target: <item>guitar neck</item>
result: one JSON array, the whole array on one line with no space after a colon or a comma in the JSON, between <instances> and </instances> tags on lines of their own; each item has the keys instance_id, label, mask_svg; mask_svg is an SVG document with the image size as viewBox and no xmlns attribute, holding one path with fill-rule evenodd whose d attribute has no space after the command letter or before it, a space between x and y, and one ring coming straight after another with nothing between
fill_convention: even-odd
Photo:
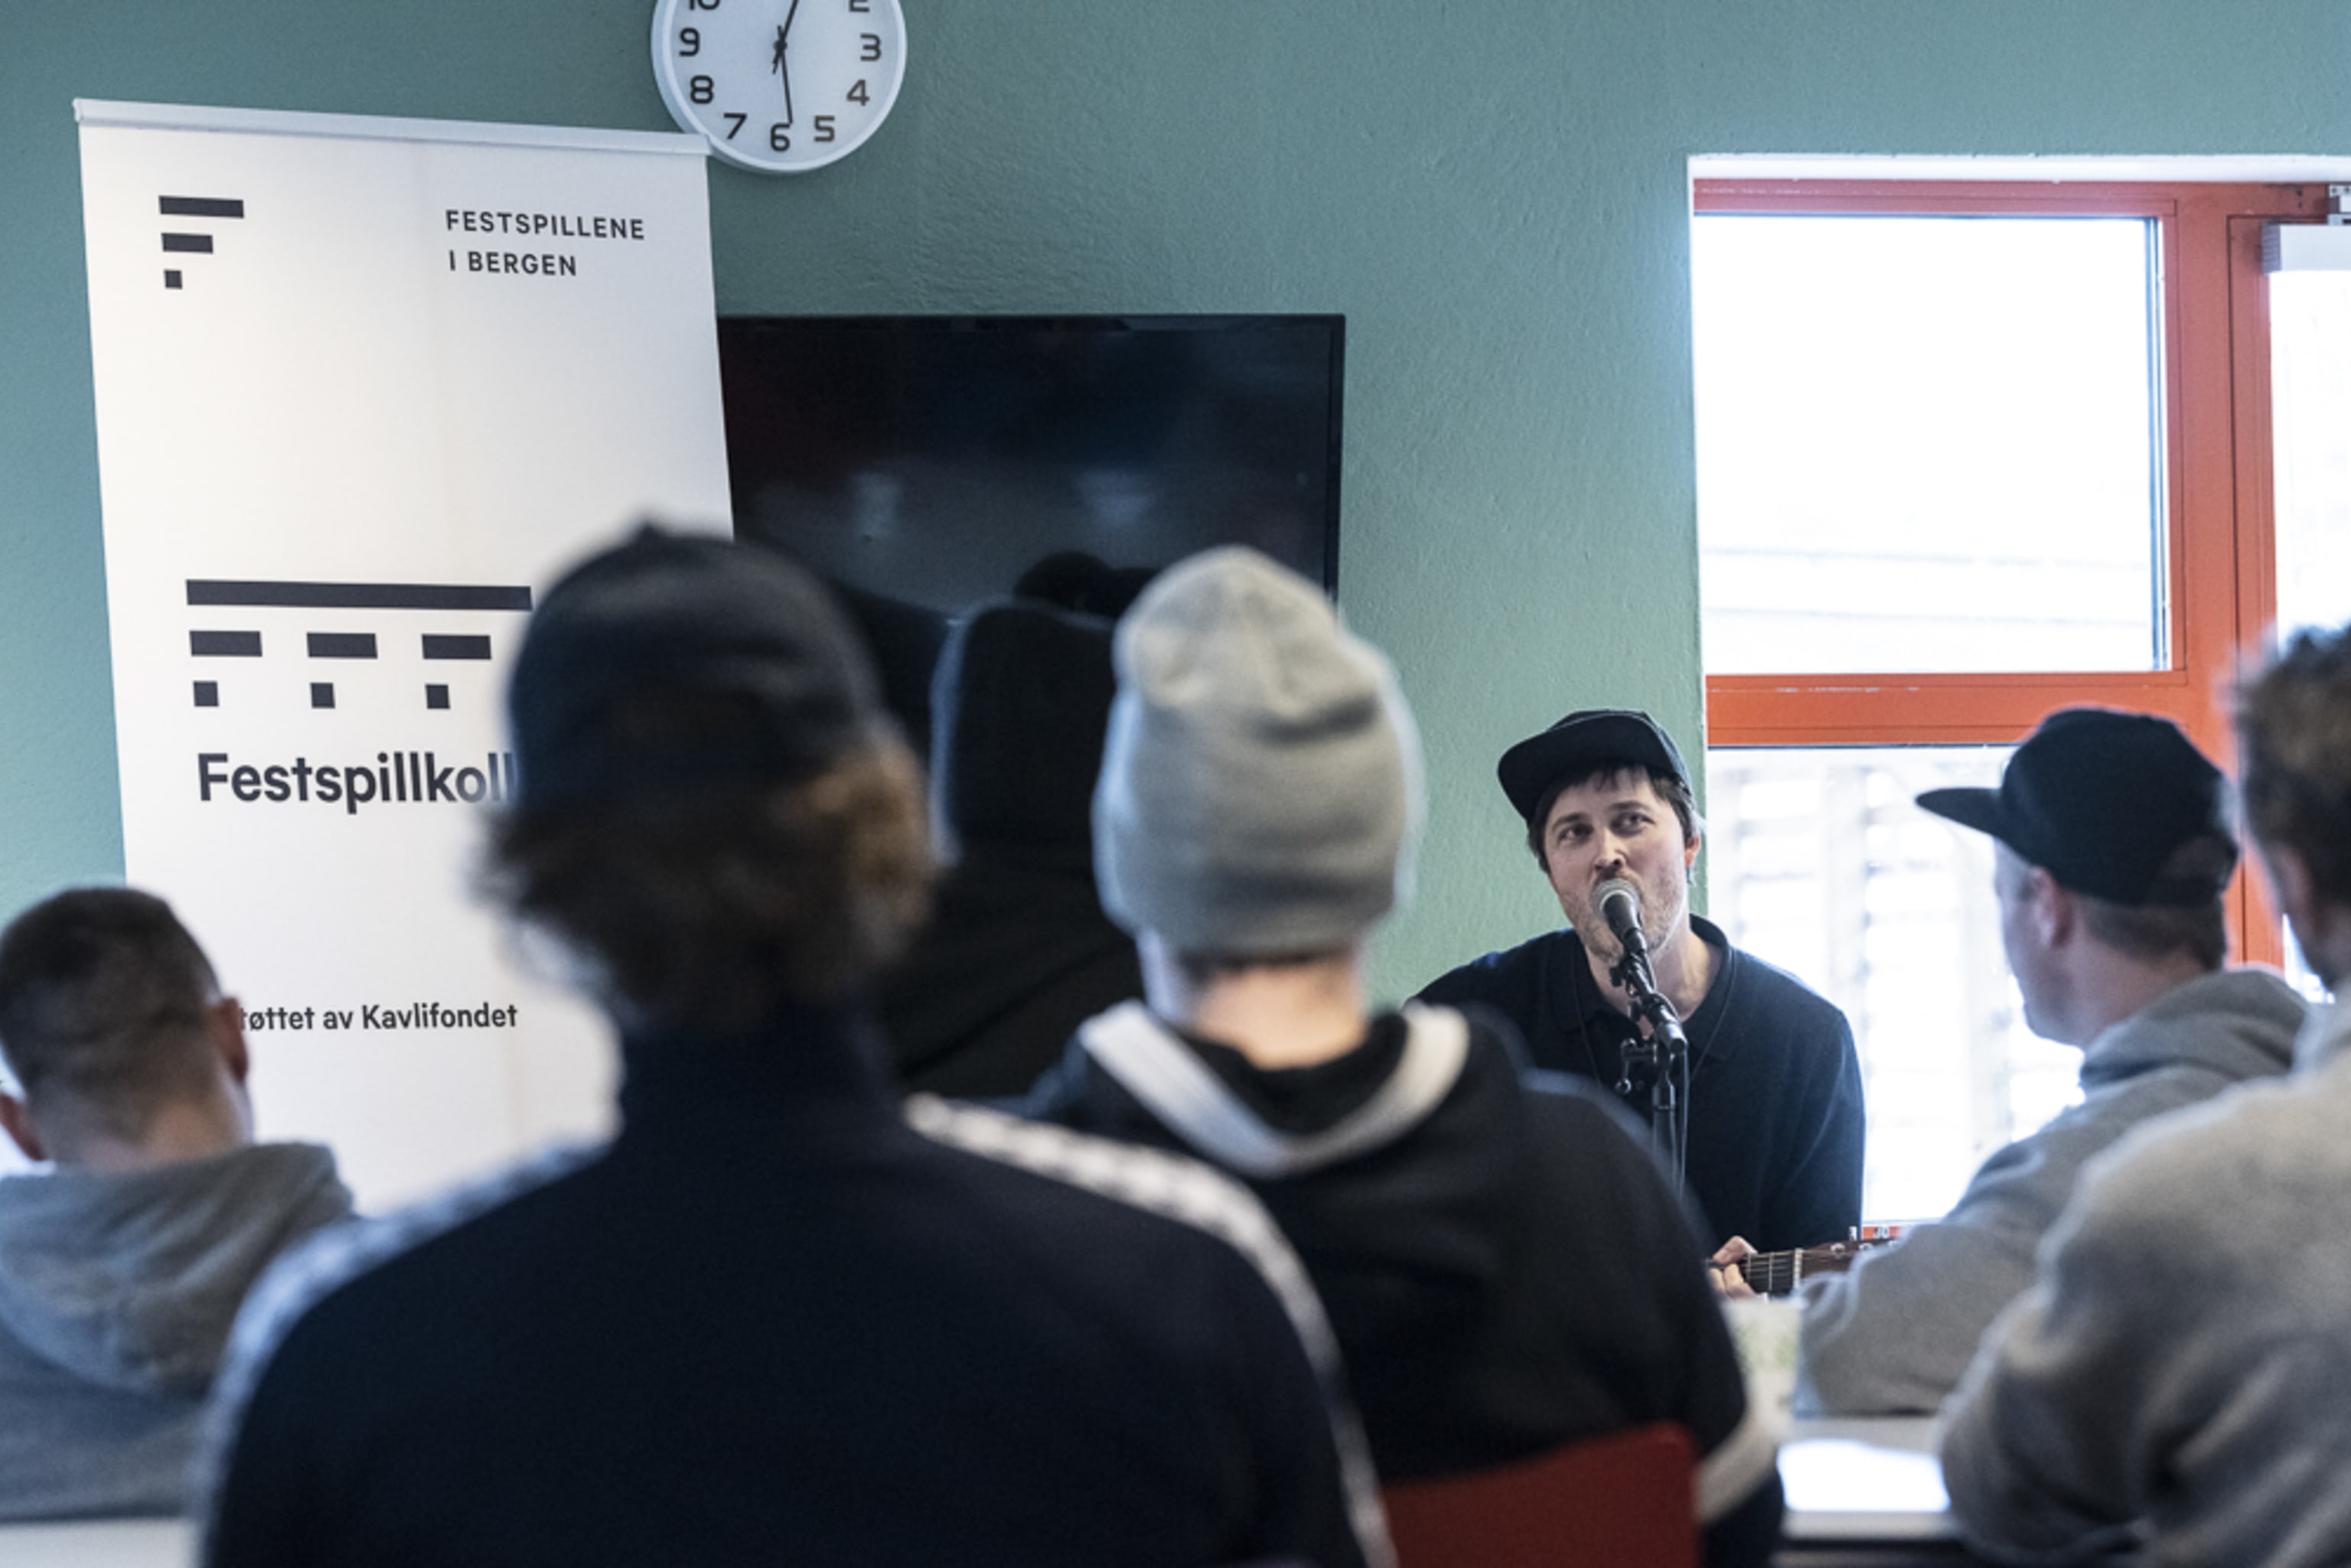
<instances>
[{"instance_id":1,"label":"guitar neck","mask_svg":"<svg viewBox=\"0 0 2351 1568\"><path fill-rule=\"evenodd\" d=\"M1750 1288L1761 1295L1781 1296L1793 1293L1806 1279L1823 1274L1845 1272L1860 1254L1883 1241L1839 1241L1806 1249L1751 1254L1739 1267Z\"/></svg>"}]
</instances>

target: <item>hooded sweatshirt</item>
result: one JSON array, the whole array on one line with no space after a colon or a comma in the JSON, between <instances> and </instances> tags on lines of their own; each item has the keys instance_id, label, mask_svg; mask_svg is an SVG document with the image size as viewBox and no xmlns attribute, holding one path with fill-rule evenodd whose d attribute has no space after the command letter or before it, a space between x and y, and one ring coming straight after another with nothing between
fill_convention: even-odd
<instances>
[{"instance_id":1,"label":"hooded sweatshirt","mask_svg":"<svg viewBox=\"0 0 2351 1568\"><path fill-rule=\"evenodd\" d=\"M1092 1019L1020 1109L1087 1132L1199 1155L1247 1179L1292 1243L1325 1304L1383 1483L1449 1475L1527 1458L1572 1442L1663 1419L1689 1428L1698 1453L1698 1511L1713 1563L1763 1560L1775 1538L1782 1500L1771 1442L1747 1410L1743 1381L1722 1315L1698 1263L1704 1249L1654 1160L1603 1096L1550 1074L1529 1075L1502 1035L1448 1009L1416 1007L1376 1019L1356 1050L1312 1066L1265 1070L1224 1044L1175 1033L1135 1003Z\"/></svg>"},{"instance_id":2,"label":"hooded sweatshirt","mask_svg":"<svg viewBox=\"0 0 2351 1568\"><path fill-rule=\"evenodd\" d=\"M330 1152L314 1145L275 1143L123 1174L69 1169L0 1180L0 1520L173 1514L188 1510L187 1476L199 1419L234 1319L255 1280L290 1245L352 1212Z\"/></svg>"},{"instance_id":3,"label":"hooded sweatshirt","mask_svg":"<svg viewBox=\"0 0 2351 1568\"><path fill-rule=\"evenodd\" d=\"M2036 1247L2071 1197L2083 1164L2143 1122L2202 1102L2241 1082L2285 1073L2305 1011L2300 998L2274 973L2251 968L2218 972L2188 981L2100 1034L2085 1048L2079 1075L2085 1097L2038 1132L1991 1155L1945 1219L1910 1231L1896 1247L1863 1253L1846 1275L1821 1277L1805 1288L1797 1396L1799 1413L1851 1415L1933 1412L1958 1384L1992 1318L2032 1281Z\"/></svg>"},{"instance_id":4,"label":"hooded sweatshirt","mask_svg":"<svg viewBox=\"0 0 2351 1568\"><path fill-rule=\"evenodd\" d=\"M1997 1561L2076 1562L2121 1546L2149 1568L2290 1568L2351 1562L2351 1255L2332 1241L2351 1195L2351 1008L2314 1009L2291 1077L2255 1083L2132 1132L2085 1168L2077 1196L2050 1235L2034 1283L1996 1323L1942 1417L1940 1452L1953 1514L1967 1542Z\"/></svg>"}]
</instances>

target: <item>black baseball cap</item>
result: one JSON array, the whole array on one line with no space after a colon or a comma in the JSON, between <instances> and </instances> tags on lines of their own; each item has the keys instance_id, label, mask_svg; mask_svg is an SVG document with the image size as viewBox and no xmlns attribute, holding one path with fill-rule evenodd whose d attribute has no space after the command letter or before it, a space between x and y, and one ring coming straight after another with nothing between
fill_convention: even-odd
<instances>
[{"instance_id":1,"label":"black baseball cap","mask_svg":"<svg viewBox=\"0 0 2351 1568\"><path fill-rule=\"evenodd\" d=\"M816 579L770 547L648 528L576 567L545 594L529 624L507 694L520 807L634 802L778 781L819 771L878 727L886 729L868 655L848 621Z\"/></svg>"},{"instance_id":2,"label":"black baseball cap","mask_svg":"<svg viewBox=\"0 0 2351 1568\"><path fill-rule=\"evenodd\" d=\"M1991 835L2074 892L2126 905L2196 905L2215 896L2225 887L2238 855L2225 778L2173 722L2157 716L2095 708L2071 708L2051 715L2011 758L1998 789L1956 788L1926 791L1916 803L1931 812ZM2200 838L2217 839L2227 849L2226 862L2209 874L2165 879L2164 865L2183 845Z\"/></svg>"},{"instance_id":3,"label":"black baseball cap","mask_svg":"<svg viewBox=\"0 0 2351 1568\"><path fill-rule=\"evenodd\" d=\"M1545 731L1515 744L1501 757L1496 772L1503 789L1522 818L1531 822L1551 786L1560 779L1600 768L1636 766L1669 775L1687 786L1689 778L1675 743L1647 714L1633 710L1581 710L1562 717Z\"/></svg>"}]
</instances>

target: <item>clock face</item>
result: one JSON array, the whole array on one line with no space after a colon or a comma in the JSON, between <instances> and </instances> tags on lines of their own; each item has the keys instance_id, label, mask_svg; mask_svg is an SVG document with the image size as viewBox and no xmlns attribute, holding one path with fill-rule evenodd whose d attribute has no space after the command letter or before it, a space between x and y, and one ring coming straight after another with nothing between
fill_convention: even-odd
<instances>
[{"instance_id":1,"label":"clock face","mask_svg":"<svg viewBox=\"0 0 2351 1568\"><path fill-rule=\"evenodd\" d=\"M877 130L895 101L904 76L906 37L899 0L657 0L651 42L656 79L668 109L682 128L703 134L721 158L760 172L790 172L823 166L856 149Z\"/></svg>"}]
</instances>

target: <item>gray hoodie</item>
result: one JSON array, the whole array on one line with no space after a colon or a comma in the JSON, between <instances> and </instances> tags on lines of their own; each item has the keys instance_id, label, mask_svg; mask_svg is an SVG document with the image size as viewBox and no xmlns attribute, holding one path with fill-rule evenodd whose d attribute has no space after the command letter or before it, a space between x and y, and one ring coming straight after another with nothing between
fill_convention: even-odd
<instances>
[{"instance_id":1,"label":"gray hoodie","mask_svg":"<svg viewBox=\"0 0 2351 1568\"><path fill-rule=\"evenodd\" d=\"M2351 1260L2337 1239L2351 1186L2351 1007L2314 1011L2292 1079L2258 1083L2132 1134L2085 1168L2075 1200L2049 1236L2035 1282L1987 1334L1981 1353L1945 1410L1940 1452L1953 1513L1969 1544L2000 1561L2073 1561L2112 1547L2138 1545L2149 1568L2290 1568L2351 1562Z\"/></svg>"},{"instance_id":2,"label":"gray hoodie","mask_svg":"<svg viewBox=\"0 0 2351 1568\"><path fill-rule=\"evenodd\" d=\"M1984 1163L1948 1217L1907 1234L1897 1246L1863 1255L1847 1275L1820 1277L1805 1288L1796 1407L1802 1414L1860 1415L1935 1411L1962 1376L1988 1324L2032 1281L2036 1246L2071 1197L2082 1164L2144 1121L2203 1101L2239 1082L2286 1072L2305 1008L2294 992L2272 972L2250 968L2222 971L2187 982L2099 1035L2085 1048L2079 1075L2085 1097L2038 1132L1997 1152Z\"/></svg>"},{"instance_id":3,"label":"gray hoodie","mask_svg":"<svg viewBox=\"0 0 2351 1568\"><path fill-rule=\"evenodd\" d=\"M186 1475L201 1412L233 1321L250 1287L282 1250L352 1211L329 1151L314 1145L275 1143L125 1174L68 1170L0 1180L0 1520L180 1513L187 1510Z\"/></svg>"}]
</instances>

